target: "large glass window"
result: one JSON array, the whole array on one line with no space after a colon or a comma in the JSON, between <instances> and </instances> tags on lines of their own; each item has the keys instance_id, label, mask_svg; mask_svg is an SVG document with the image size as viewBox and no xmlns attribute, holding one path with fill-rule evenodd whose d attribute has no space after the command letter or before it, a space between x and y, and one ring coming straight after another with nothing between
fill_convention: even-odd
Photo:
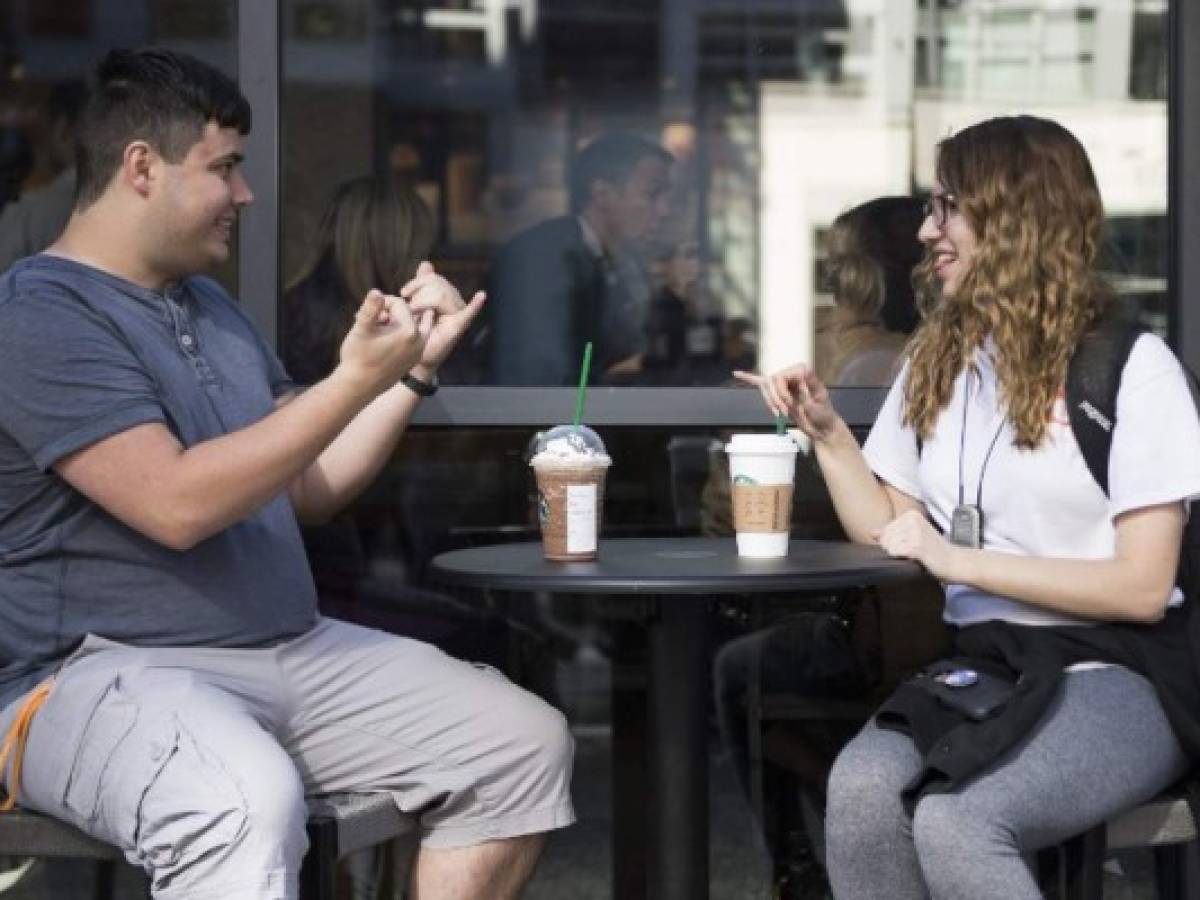
<instances>
[{"instance_id":1,"label":"large glass window","mask_svg":"<svg viewBox=\"0 0 1200 900\"><path fill-rule=\"evenodd\" d=\"M835 385L884 385L913 320L906 274L920 251L910 236L915 209L898 202L861 207L875 198L919 195L929 189L936 142L951 131L991 115L1020 110L1057 118L1077 133L1091 154L1109 210L1112 240L1104 262L1122 290L1164 328L1166 175L1165 6L1162 2L876 2L719 3L673 0L605 4L514 2L431 3L294 0L283 4L285 45L283 277L292 281L306 270L315 222L339 185L355 177L386 174L409 185L434 216L432 255L467 290L487 286L492 296L485 319L444 374L451 383L560 385L574 382L583 341L595 343L598 382L616 385L711 385L725 383L732 368L810 361ZM580 152L614 134L633 135L661 150L664 169L633 181L618 159L598 178ZM865 285L848 274L859 264L874 268L883 284ZM571 178L592 179L572 192Z\"/></svg>"},{"instance_id":2,"label":"large glass window","mask_svg":"<svg viewBox=\"0 0 1200 900\"><path fill-rule=\"evenodd\" d=\"M596 348L592 380L634 408L641 387L704 388L728 384L731 370L810 361L833 387L881 389L891 381L915 317L909 274L921 251L914 238L940 138L988 116L1020 111L1056 118L1075 132L1090 153L1109 215L1103 267L1129 305L1164 333L1174 312L1167 304L1167 1L1158 0L241 0L0 0L0 204L36 203L71 166L56 144L57 116L88 69L109 47L157 43L191 52L236 75L239 14L278 15L281 42L278 297L279 350L300 382L318 380L335 364L338 343L365 284L396 290L427 257L465 293L487 288L487 310L440 374L448 387L573 385L585 341ZM413 428L382 476L335 522L306 536L325 611L435 641L459 654L501 665L568 711L579 744L576 792L582 823L552 844L529 896L620 896L629 847L613 847L611 819L629 798L609 789L629 727L627 691L645 683L644 637L637 621L614 620L602 601L452 592L428 578L429 559L443 549L536 536L536 495L525 459L533 428ZM793 728L755 720L757 748L748 763L712 730L712 895L763 898L819 888L819 776L864 707L937 640L937 595L919 591L884 597L837 597L807 609L797 628L844 623L824 637L853 647L852 687ZM730 533L722 422L715 412L707 426L599 427L614 459L605 502L605 536ZM838 526L814 463L800 460L793 534L837 538ZM740 598L713 598L713 649L747 635L769 612ZM767 779L761 833L744 795L754 767ZM542 391L480 393L502 411L541 401ZM236 260L218 277L236 289ZM879 391L843 391L837 398L878 397Z\"/></svg>"}]
</instances>

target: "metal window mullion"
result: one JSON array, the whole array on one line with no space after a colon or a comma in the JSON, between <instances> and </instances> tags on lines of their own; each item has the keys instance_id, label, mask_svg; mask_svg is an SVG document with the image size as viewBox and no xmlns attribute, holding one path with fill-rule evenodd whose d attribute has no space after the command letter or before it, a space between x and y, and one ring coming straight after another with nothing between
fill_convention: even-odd
<instances>
[{"instance_id":1,"label":"metal window mullion","mask_svg":"<svg viewBox=\"0 0 1200 900\"><path fill-rule=\"evenodd\" d=\"M280 275L280 173L281 37L279 0L238 0L237 58L239 83L253 110L254 126L244 143L245 157L243 171L256 199L241 213L238 234L238 294L242 307L268 342L276 345Z\"/></svg>"},{"instance_id":2,"label":"metal window mullion","mask_svg":"<svg viewBox=\"0 0 1200 900\"><path fill-rule=\"evenodd\" d=\"M1197 237L1200 233L1200 177L1200 51L1200 4L1187 0L1174 0L1169 7L1167 33L1169 66L1168 99L1169 155L1168 200L1170 330L1169 335L1172 345L1193 371L1200 371L1200 256L1197 252Z\"/></svg>"}]
</instances>

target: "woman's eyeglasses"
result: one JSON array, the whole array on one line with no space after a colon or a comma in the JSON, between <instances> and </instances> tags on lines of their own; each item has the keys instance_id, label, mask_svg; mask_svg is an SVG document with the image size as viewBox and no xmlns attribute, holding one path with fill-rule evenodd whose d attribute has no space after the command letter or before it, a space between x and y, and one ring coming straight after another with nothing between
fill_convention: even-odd
<instances>
[{"instance_id":1,"label":"woman's eyeglasses","mask_svg":"<svg viewBox=\"0 0 1200 900\"><path fill-rule=\"evenodd\" d=\"M958 213L958 199L956 195L949 192L931 194L924 204L923 209L925 217L932 217L935 225L940 229L944 228L950 215Z\"/></svg>"}]
</instances>

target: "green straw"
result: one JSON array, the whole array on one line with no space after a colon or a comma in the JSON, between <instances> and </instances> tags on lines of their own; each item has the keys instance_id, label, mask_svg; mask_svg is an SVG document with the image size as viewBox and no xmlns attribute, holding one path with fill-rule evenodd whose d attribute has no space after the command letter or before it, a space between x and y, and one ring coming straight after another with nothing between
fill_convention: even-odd
<instances>
[{"instance_id":1,"label":"green straw","mask_svg":"<svg viewBox=\"0 0 1200 900\"><path fill-rule=\"evenodd\" d=\"M585 346L577 394L577 399L573 424L576 431L580 428L592 354L593 346L589 340Z\"/></svg>"},{"instance_id":2,"label":"green straw","mask_svg":"<svg viewBox=\"0 0 1200 900\"><path fill-rule=\"evenodd\" d=\"M775 417L775 427L777 435L784 435L787 433L788 425L788 421L786 416L782 414L777 414Z\"/></svg>"}]
</instances>

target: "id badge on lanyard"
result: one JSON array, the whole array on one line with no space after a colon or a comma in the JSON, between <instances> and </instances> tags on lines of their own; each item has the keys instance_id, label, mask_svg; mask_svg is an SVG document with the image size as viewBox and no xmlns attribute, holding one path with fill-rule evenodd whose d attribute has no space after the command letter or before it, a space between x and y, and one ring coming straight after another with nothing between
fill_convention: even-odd
<instances>
[{"instance_id":1,"label":"id badge on lanyard","mask_svg":"<svg viewBox=\"0 0 1200 900\"><path fill-rule=\"evenodd\" d=\"M981 549L984 523L982 509L982 497L984 477L992 454L1004 425L1003 418L987 449L980 467L976 503L972 504L964 502L964 480L963 469L965 450L965 438L967 427L967 415L970 398L970 373L964 390L962 429L960 433L960 446L958 492L958 502L951 514L949 540L956 545L976 549Z\"/></svg>"},{"instance_id":2,"label":"id badge on lanyard","mask_svg":"<svg viewBox=\"0 0 1200 900\"><path fill-rule=\"evenodd\" d=\"M983 519L981 509L977 505L959 503L953 510L951 517L951 525L949 538L952 543L960 546L977 549L982 548Z\"/></svg>"}]
</instances>

